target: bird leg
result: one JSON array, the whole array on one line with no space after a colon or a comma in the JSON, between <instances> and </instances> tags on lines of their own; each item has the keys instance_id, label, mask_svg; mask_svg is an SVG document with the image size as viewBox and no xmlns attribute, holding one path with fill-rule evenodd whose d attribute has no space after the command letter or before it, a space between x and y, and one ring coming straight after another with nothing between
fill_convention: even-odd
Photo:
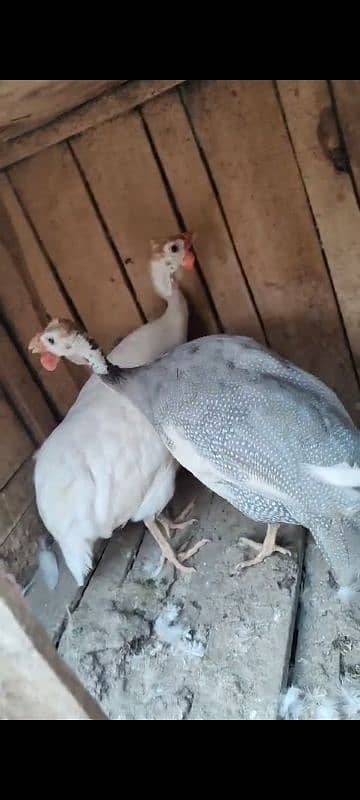
<instances>
[{"instance_id":1,"label":"bird leg","mask_svg":"<svg viewBox=\"0 0 360 800\"><path fill-rule=\"evenodd\" d=\"M182 554L182 560L178 559L169 541L169 537L162 532L159 523L155 520L151 518L144 520L145 525L159 546L162 554L159 572L160 572L165 560L167 560L183 573L191 573L195 572L195 568L184 566L183 562L186 554Z\"/></svg>"},{"instance_id":2,"label":"bird leg","mask_svg":"<svg viewBox=\"0 0 360 800\"><path fill-rule=\"evenodd\" d=\"M210 539L202 539L187 550L183 550L176 555L170 543L171 533L172 530L182 530L196 522L196 518L187 521L183 521L193 508L195 500L192 500L177 517L174 521L162 514L155 520L151 518L144 521L146 526L157 542L161 551L161 559L158 571L160 573L164 564L165 560L167 560L184 573L195 572L195 568L184 567L183 564L200 550L205 544L209 543ZM163 534L160 525L164 528L166 536Z\"/></svg>"},{"instance_id":3,"label":"bird leg","mask_svg":"<svg viewBox=\"0 0 360 800\"><path fill-rule=\"evenodd\" d=\"M262 562L274 553L278 553L291 556L291 552L288 550L276 545L276 537L280 525L271 524L267 526L267 530L264 542L260 544L250 539L243 537L239 540L241 543L245 543L258 552L257 556L250 560L241 562L235 567L235 571L254 566Z\"/></svg>"},{"instance_id":4,"label":"bird leg","mask_svg":"<svg viewBox=\"0 0 360 800\"><path fill-rule=\"evenodd\" d=\"M164 514L160 514L158 517L159 522L161 523L165 530L166 534L170 539L172 530L185 530L197 521L196 517L189 520L186 519L189 514L192 510L195 504L195 499L193 499L180 513L173 521L168 516Z\"/></svg>"},{"instance_id":5,"label":"bird leg","mask_svg":"<svg viewBox=\"0 0 360 800\"><path fill-rule=\"evenodd\" d=\"M184 562L190 558L197 553L200 549L211 541L210 539L201 539L200 541L195 543L192 547L185 551L179 551L178 556L179 561Z\"/></svg>"}]
</instances>

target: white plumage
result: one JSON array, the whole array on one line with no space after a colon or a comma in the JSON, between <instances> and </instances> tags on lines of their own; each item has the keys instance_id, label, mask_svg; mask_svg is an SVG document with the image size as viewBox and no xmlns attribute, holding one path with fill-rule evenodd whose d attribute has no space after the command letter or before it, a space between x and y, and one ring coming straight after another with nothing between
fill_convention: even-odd
<instances>
[{"instance_id":1,"label":"white plumage","mask_svg":"<svg viewBox=\"0 0 360 800\"><path fill-rule=\"evenodd\" d=\"M38 509L43 522L60 546L67 564L78 584L82 584L92 563L93 545L98 538L109 538L115 528L123 526L130 520L136 521L143 520L157 540L166 556L180 566L154 518L163 510L173 496L177 464L143 414L124 396L117 395L94 374L87 382L65 418L37 452L34 478ZM109 358L115 364L125 366L145 364L165 351L187 340L188 312L186 301L172 276L185 258L189 259L189 241L184 237L177 237L154 249L151 267L153 283L156 290L167 302L167 308L162 317L133 332L112 351Z\"/></svg>"}]
</instances>

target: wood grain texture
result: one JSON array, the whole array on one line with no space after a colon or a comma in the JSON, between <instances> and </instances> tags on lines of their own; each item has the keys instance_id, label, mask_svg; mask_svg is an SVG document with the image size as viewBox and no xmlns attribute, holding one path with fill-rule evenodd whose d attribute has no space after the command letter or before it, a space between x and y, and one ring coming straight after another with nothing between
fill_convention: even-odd
<instances>
[{"instance_id":1,"label":"wood grain texture","mask_svg":"<svg viewBox=\"0 0 360 800\"><path fill-rule=\"evenodd\" d=\"M5 720L106 720L105 716L96 703L59 657L45 632L32 615L19 589L8 576L0 575L0 623L3 634L0 646L0 667L2 679L2 689L0 703L0 719Z\"/></svg>"},{"instance_id":2,"label":"wood grain texture","mask_svg":"<svg viewBox=\"0 0 360 800\"><path fill-rule=\"evenodd\" d=\"M17 524L25 512L34 500L34 486L33 482L34 462L33 457L29 457L22 465L8 482L0 493L0 544L2 544L10 532Z\"/></svg>"},{"instance_id":3,"label":"wood grain texture","mask_svg":"<svg viewBox=\"0 0 360 800\"><path fill-rule=\"evenodd\" d=\"M19 202L15 192L7 175L3 172L0 176L0 197L2 230L1 234L16 263L17 268L28 288L36 308L44 325L48 316L73 319L72 309L43 251ZM85 378L84 371L69 362L64 362L65 368L69 371L79 388L83 385Z\"/></svg>"},{"instance_id":4,"label":"wood grain texture","mask_svg":"<svg viewBox=\"0 0 360 800\"><path fill-rule=\"evenodd\" d=\"M0 489L5 485L14 473L24 462L34 450L34 445L21 423L10 406L1 390L0 391Z\"/></svg>"},{"instance_id":5,"label":"wood grain texture","mask_svg":"<svg viewBox=\"0 0 360 800\"><path fill-rule=\"evenodd\" d=\"M331 98L326 81L305 81L278 81L278 88L298 161L325 252L352 351L360 375L360 321L359 308L360 286L360 215L350 176L339 168L339 152L341 152L341 143L331 105ZM327 123L327 140L331 138L330 145L327 149L320 129L325 119Z\"/></svg>"},{"instance_id":6,"label":"wood grain texture","mask_svg":"<svg viewBox=\"0 0 360 800\"><path fill-rule=\"evenodd\" d=\"M92 80L67 80L63 81L55 80L1 80L0 85L0 141L6 141L39 127L49 121L108 90L123 81L109 80L96 81Z\"/></svg>"},{"instance_id":7,"label":"wood grain texture","mask_svg":"<svg viewBox=\"0 0 360 800\"><path fill-rule=\"evenodd\" d=\"M3 218L3 210L0 204L0 308L24 353L28 356L28 344L37 331L42 329L44 324L44 318L35 306L33 297L18 268L18 258L9 245L8 240L2 242L3 230L2 224ZM33 368L37 373L48 395L52 400L60 415L64 415L77 396L78 388L64 364L60 364L56 373L50 374L43 370L38 357L34 357L31 361Z\"/></svg>"},{"instance_id":8,"label":"wood grain texture","mask_svg":"<svg viewBox=\"0 0 360 800\"><path fill-rule=\"evenodd\" d=\"M340 122L350 160L352 172L355 180L358 196L360 196L360 140L359 136L360 124L360 80L334 80L331 81Z\"/></svg>"},{"instance_id":9,"label":"wood grain texture","mask_svg":"<svg viewBox=\"0 0 360 800\"><path fill-rule=\"evenodd\" d=\"M110 350L115 339L132 331L141 321L137 307L126 285L117 260L113 253L87 191L68 144L61 144L11 168L10 173L11 179L61 280L72 300L85 326L106 350Z\"/></svg>"},{"instance_id":10,"label":"wood grain texture","mask_svg":"<svg viewBox=\"0 0 360 800\"><path fill-rule=\"evenodd\" d=\"M154 80L146 81L141 80L137 81L129 81L123 86L109 94L87 103L54 122L26 135L0 145L0 169L29 157L51 146L99 125L106 121L125 113L175 86L185 82L181 80Z\"/></svg>"},{"instance_id":11,"label":"wood grain texture","mask_svg":"<svg viewBox=\"0 0 360 800\"><path fill-rule=\"evenodd\" d=\"M196 232L195 248L204 275L225 332L242 333L263 340L263 333L251 298L215 195L195 141L185 112L178 93L171 92L146 105L143 112L157 151L176 200L177 205L188 229Z\"/></svg>"},{"instance_id":12,"label":"wood grain texture","mask_svg":"<svg viewBox=\"0 0 360 800\"><path fill-rule=\"evenodd\" d=\"M128 275L147 318L156 317L163 309L163 302L154 294L149 277L150 239L174 235L179 227L138 112L133 112L81 136L73 143L74 151L82 166L112 238L127 270ZM197 271L183 273L181 283L202 322L202 331L216 331L216 323L201 281Z\"/></svg>"},{"instance_id":13,"label":"wood grain texture","mask_svg":"<svg viewBox=\"0 0 360 800\"><path fill-rule=\"evenodd\" d=\"M6 392L16 410L35 440L39 444L47 437L55 426L56 420L33 377L4 328L0 321L0 383Z\"/></svg>"},{"instance_id":14,"label":"wood grain texture","mask_svg":"<svg viewBox=\"0 0 360 800\"><path fill-rule=\"evenodd\" d=\"M335 388L352 410L358 395L357 385L343 333L331 285L325 268L320 246L291 146L272 84L268 81L205 81L193 83L184 90L187 105L200 141L215 179L241 260L251 286L270 342L273 347L303 367L322 377L329 385Z\"/></svg>"}]
</instances>

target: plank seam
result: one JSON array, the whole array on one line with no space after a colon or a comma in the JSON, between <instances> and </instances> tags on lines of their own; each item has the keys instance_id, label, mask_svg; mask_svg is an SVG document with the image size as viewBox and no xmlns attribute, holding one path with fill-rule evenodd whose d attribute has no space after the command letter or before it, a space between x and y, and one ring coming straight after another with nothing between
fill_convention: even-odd
<instances>
[{"instance_id":1,"label":"plank seam","mask_svg":"<svg viewBox=\"0 0 360 800\"><path fill-rule=\"evenodd\" d=\"M347 146L346 138L342 126L341 118L336 99L336 95L331 80L327 80L327 84L331 100L333 111L336 121L339 135L340 143L346 157L347 173L350 178L353 190L359 210L360 210L360 195L352 167L350 152Z\"/></svg>"},{"instance_id":2,"label":"plank seam","mask_svg":"<svg viewBox=\"0 0 360 800\"><path fill-rule=\"evenodd\" d=\"M165 190L180 229L185 232L186 228L185 223L180 210L178 206L174 192L167 177L166 172L147 123L140 109L139 114L153 155L161 177ZM199 277L203 287L204 292L217 325L220 331L223 332L223 326L209 287L204 276L198 256L196 255L196 260ZM196 245L194 250L196 254Z\"/></svg>"},{"instance_id":3,"label":"plank seam","mask_svg":"<svg viewBox=\"0 0 360 800\"><path fill-rule=\"evenodd\" d=\"M287 120L285 110L283 106L279 90L276 81L273 81L274 90L280 109L284 125L289 139L290 145L304 192L307 204L319 243L325 268L332 291L338 314L340 325L343 333L344 339L352 367L359 390L360 388L360 376L356 366L356 362L352 350L345 323L340 304L335 287L328 260L322 241L320 232L311 203L303 175L301 170L296 151Z\"/></svg>"},{"instance_id":4,"label":"plank seam","mask_svg":"<svg viewBox=\"0 0 360 800\"><path fill-rule=\"evenodd\" d=\"M127 288L131 295L143 323L146 323L146 317L136 293L135 287L133 285L126 270L123 259L114 241L106 221L102 215L100 207L96 199L95 195L85 171L74 149L70 140L67 143L84 186L92 206L100 224L105 237L110 248L114 256L120 272Z\"/></svg>"},{"instance_id":5,"label":"plank seam","mask_svg":"<svg viewBox=\"0 0 360 800\"><path fill-rule=\"evenodd\" d=\"M193 123L190 113L186 104L182 87L178 91L179 96L197 148L217 203L223 222L231 243L239 269L241 273L257 318L264 337L265 342L268 346L269 342L265 327L250 283L239 255L225 211L222 201L221 196L201 142Z\"/></svg>"}]
</instances>

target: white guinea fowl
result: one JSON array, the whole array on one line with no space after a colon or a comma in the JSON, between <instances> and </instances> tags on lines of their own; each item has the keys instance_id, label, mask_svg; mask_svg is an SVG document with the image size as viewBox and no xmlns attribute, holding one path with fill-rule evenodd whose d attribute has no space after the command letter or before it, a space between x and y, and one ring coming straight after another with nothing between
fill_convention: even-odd
<instances>
[{"instance_id":1,"label":"white guinea fowl","mask_svg":"<svg viewBox=\"0 0 360 800\"><path fill-rule=\"evenodd\" d=\"M92 351L89 341L72 327L67 343L60 328L56 332L54 351L72 359L74 353L120 395L125 395L147 416L175 458L206 485L252 519L266 523L268 528L264 543L255 559L240 566L258 563L279 549L276 545L276 533L280 524L299 524L310 530L340 584L347 584L359 574L360 549L360 435L337 396L323 383L250 339L234 336L211 336L181 345L149 365L133 369L121 369L110 364L99 349ZM52 350L46 329L42 336L43 347Z\"/></svg>"},{"instance_id":2,"label":"white guinea fowl","mask_svg":"<svg viewBox=\"0 0 360 800\"><path fill-rule=\"evenodd\" d=\"M94 374L87 382L64 419L37 452L34 477L37 506L45 526L59 544L68 567L79 585L83 583L87 572L91 568L94 542L100 538L109 538L115 528L124 526L128 521L143 521L158 543L164 556L184 572L190 570L181 563L196 551L196 547L176 557L168 540L170 527L185 527L188 523L170 523L164 515L160 518L166 537L156 518L174 495L176 473L178 466L146 418L126 397L115 394ZM145 364L169 348L187 340L188 310L186 301L173 276L181 266L192 268L194 258L191 248L191 235L184 234L152 245L151 275L155 290L167 303L167 309L160 318L141 327L127 337L111 352L109 359L114 364L125 366ZM43 352L42 363L45 368L54 369L57 360Z\"/></svg>"}]
</instances>

